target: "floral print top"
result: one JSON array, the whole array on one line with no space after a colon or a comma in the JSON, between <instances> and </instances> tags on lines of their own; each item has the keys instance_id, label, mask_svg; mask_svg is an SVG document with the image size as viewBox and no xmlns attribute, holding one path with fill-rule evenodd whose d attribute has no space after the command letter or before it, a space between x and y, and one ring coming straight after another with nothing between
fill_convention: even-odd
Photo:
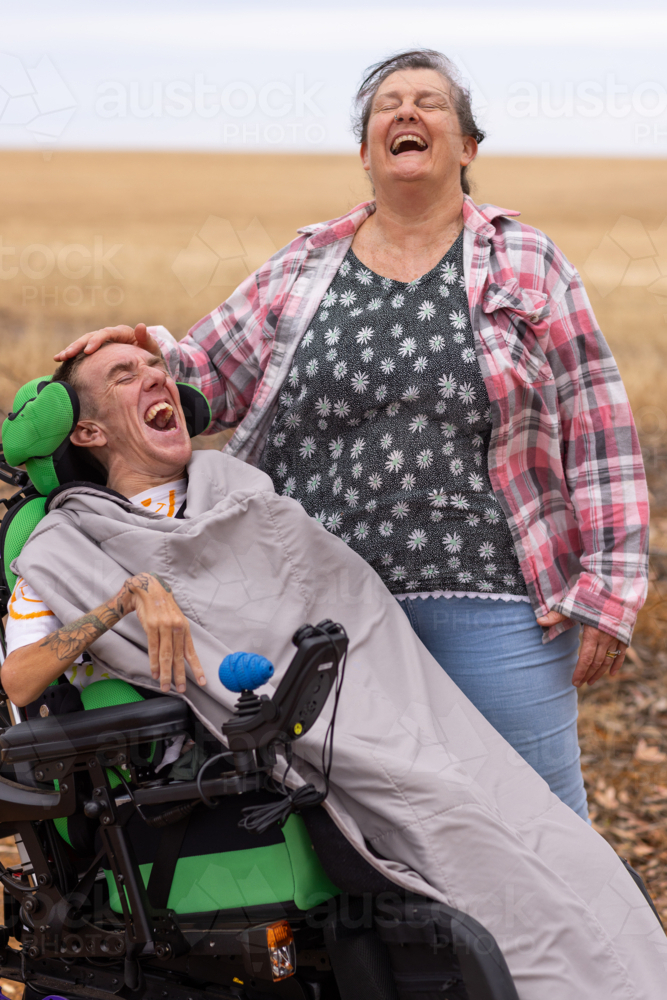
<instances>
[{"instance_id":1,"label":"floral print top","mask_svg":"<svg viewBox=\"0 0 667 1000\"><path fill-rule=\"evenodd\" d=\"M295 361L280 395L280 406L260 463L281 493L294 498L329 531L336 533L375 568L392 593L456 592L523 596L527 593L506 519L493 491L486 466L491 431L489 401L475 352L463 272L461 234L439 264L427 274L408 283L382 278L363 266L350 248L297 351Z\"/></svg>"}]
</instances>

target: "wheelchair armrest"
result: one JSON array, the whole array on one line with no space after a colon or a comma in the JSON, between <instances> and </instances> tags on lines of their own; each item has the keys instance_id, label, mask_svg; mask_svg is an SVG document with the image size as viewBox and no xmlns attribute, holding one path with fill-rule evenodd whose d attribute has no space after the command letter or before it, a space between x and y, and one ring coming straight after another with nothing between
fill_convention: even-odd
<instances>
[{"instance_id":1,"label":"wheelchair armrest","mask_svg":"<svg viewBox=\"0 0 667 1000\"><path fill-rule=\"evenodd\" d=\"M148 742L182 732L188 723L188 706L180 699L165 696L143 701L106 708L95 709L58 716L34 719L13 726L0 735L0 758L3 763L44 762L81 753L90 753Z\"/></svg>"}]
</instances>

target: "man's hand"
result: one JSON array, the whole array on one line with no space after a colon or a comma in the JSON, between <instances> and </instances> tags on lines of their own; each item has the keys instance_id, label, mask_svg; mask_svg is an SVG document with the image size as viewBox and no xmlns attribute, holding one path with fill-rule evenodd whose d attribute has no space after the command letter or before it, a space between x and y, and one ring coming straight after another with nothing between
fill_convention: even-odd
<instances>
[{"instance_id":1,"label":"man's hand","mask_svg":"<svg viewBox=\"0 0 667 1000\"><path fill-rule=\"evenodd\" d=\"M151 671L153 678L160 681L161 689L166 692L170 691L172 677L178 693L184 693L186 689L185 665L187 661L198 683L204 686L206 679L192 642L188 621L177 606L169 587L157 574L145 572L128 579L115 597L74 621L61 627L46 637L12 651L2 665L2 685L10 700L21 708L38 698L50 683L61 675L92 644L126 615L135 610L147 636Z\"/></svg>"},{"instance_id":2,"label":"man's hand","mask_svg":"<svg viewBox=\"0 0 667 1000\"><path fill-rule=\"evenodd\" d=\"M93 353L105 342L110 340L122 343L127 343L144 349L157 356L161 356L160 347L156 340L149 335L145 324L141 323L133 328L125 325L103 328L83 335L54 356L54 360L59 363L75 356L82 351L87 354Z\"/></svg>"},{"instance_id":3,"label":"man's hand","mask_svg":"<svg viewBox=\"0 0 667 1000\"><path fill-rule=\"evenodd\" d=\"M618 673L624 661L627 645L605 632L585 624L579 654L572 680L574 686L579 687L586 683L591 685L609 670L609 675L613 676ZM568 620L567 617L555 611L550 611L547 615L537 619L538 624L544 627L549 627ZM617 651L619 655L608 655Z\"/></svg>"},{"instance_id":4,"label":"man's hand","mask_svg":"<svg viewBox=\"0 0 667 1000\"><path fill-rule=\"evenodd\" d=\"M188 622L175 601L170 587L155 573L143 572L127 580L119 594L108 603L108 607L121 618L132 611L136 612L147 637L151 673L154 680L159 680L162 691L166 692L170 690L172 678L178 693L186 693L185 665L187 661L198 683L205 686L206 679L193 645Z\"/></svg>"}]
</instances>

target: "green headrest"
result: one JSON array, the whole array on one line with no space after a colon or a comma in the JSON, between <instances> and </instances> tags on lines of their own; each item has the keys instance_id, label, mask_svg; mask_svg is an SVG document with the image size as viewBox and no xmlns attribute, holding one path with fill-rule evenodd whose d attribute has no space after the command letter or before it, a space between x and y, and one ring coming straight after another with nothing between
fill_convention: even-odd
<instances>
[{"instance_id":1,"label":"green headrest","mask_svg":"<svg viewBox=\"0 0 667 1000\"><path fill-rule=\"evenodd\" d=\"M14 398L13 411L3 423L2 443L6 461L13 466L23 464L27 459L51 455L73 431L79 416L79 403L76 393L68 384L60 382L52 383L48 377L33 380L22 387Z\"/></svg>"},{"instance_id":2,"label":"green headrest","mask_svg":"<svg viewBox=\"0 0 667 1000\"><path fill-rule=\"evenodd\" d=\"M79 401L75 391L68 383L51 381L51 376L31 380L18 391L13 404L13 410L2 424L2 444L5 460L12 466L24 464L35 487L42 495L47 495L58 486L76 480L104 483L107 478L85 449L74 447L68 440L79 418ZM204 432L211 422L211 410L207 399L198 389L185 383L177 383L188 430L191 437Z\"/></svg>"}]
</instances>

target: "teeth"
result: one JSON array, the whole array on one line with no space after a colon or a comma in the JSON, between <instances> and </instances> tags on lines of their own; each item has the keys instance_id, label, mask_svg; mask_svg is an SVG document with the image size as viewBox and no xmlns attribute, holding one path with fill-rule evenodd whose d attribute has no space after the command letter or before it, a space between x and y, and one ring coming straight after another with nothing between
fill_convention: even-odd
<instances>
[{"instance_id":1,"label":"teeth","mask_svg":"<svg viewBox=\"0 0 667 1000\"><path fill-rule=\"evenodd\" d=\"M417 143L422 148L426 148L427 144L420 136L411 134L404 134L396 138L392 144L391 150L396 151L403 142L412 141Z\"/></svg>"},{"instance_id":2,"label":"teeth","mask_svg":"<svg viewBox=\"0 0 667 1000\"><path fill-rule=\"evenodd\" d=\"M156 425L164 428L171 418L173 411L173 407L168 403L163 401L152 405L144 416L145 423L150 424L156 419ZM157 421L158 414L160 415Z\"/></svg>"}]
</instances>

